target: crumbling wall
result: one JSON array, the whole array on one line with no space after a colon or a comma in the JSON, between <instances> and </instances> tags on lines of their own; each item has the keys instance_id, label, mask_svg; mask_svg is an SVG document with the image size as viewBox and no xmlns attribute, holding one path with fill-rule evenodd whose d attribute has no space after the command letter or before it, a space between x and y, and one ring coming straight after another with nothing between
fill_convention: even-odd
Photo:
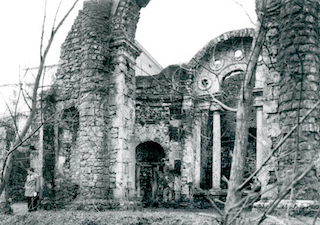
<instances>
[{"instance_id":1,"label":"crumbling wall","mask_svg":"<svg viewBox=\"0 0 320 225\"><path fill-rule=\"evenodd\" d=\"M177 78L179 73L174 73L182 69L176 65L172 65L167 68L158 75L151 77L137 77L136 118L133 142L135 147L138 145L147 141L153 141L161 145L165 152L165 158L162 160L167 160L169 170L159 172L159 182L158 201L167 201L168 199L164 197L164 192L166 192L168 188L172 191L170 199L180 199L181 186L180 181L181 165L183 152L182 121L181 123L182 113L182 93L173 88L173 85L176 84L178 89L182 89L182 86L177 85L181 81L180 78L173 81L173 77ZM169 177L173 179L165 179Z\"/></svg>"},{"instance_id":2,"label":"crumbling wall","mask_svg":"<svg viewBox=\"0 0 320 225\"><path fill-rule=\"evenodd\" d=\"M108 105L107 99L109 87L110 87L108 74L112 69L110 62L110 16L111 4L103 2L85 1L83 7L75 21L61 49L61 64L56 75L57 79L54 85L55 97L54 123L53 127L48 127L48 132L54 133L55 140L49 140L52 147L52 141L54 142L54 152L56 161L55 166L55 185L57 190L64 189L63 185L68 181L78 185L80 189L78 198L86 198L92 196L96 198L104 198L108 196L110 187L109 182L109 156L107 148L105 130L106 132L106 113ZM59 191L55 194L59 195Z\"/></svg>"},{"instance_id":3,"label":"crumbling wall","mask_svg":"<svg viewBox=\"0 0 320 225\"><path fill-rule=\"evenodd\" d=\"M280 175L280 179L293 179L293 175L297 172L301 172L305 170L307 166L319 157L319 118L319 108L313 111L309 117L302 122L299 121L307 112L320 99L319 94L319 26L319 2L310 0L302 0L297 2L291 1L283 4L280 9L280 28L283 32L280 32L279 39L278 70L281 76L280 85L279 107L281 134L283 136L288 133L295 123L300 125L291 137L286 141L281 149L282 154L290 154L282 157L279 161L279 170L286 168ZM300 182L302 188L311 185L317 185L318 178L314 174L310 174L304 180ZM318 199L320 193L313 195L314 189L309 187L300 197L298 192L295 198L307 198Z\"/></svg>"},{"instance_id":4,"label":"crumbling wall","mask_svg":"<svg viewBox=\"0 0 320 225\"><path fill-rule=\"evenodd\" d=\"M266 60L269 71L266 78L266 85L264 88L264 95L265 101L263 109L266 114L268 136L272 141L273 147L292 129L294 125L299 124L298 129L291 134L287 141L283 144L274 160L275 171L278 181L285 186L293 178L294 174L301 172L314 160L318 157L318 131L319 110L317 109L303 122L298 122L306 113L319 99L319 73L318 38L318 21L319 3L315 1L304 0L298 1L268 1L267 27L268 27L267 37ZM308 188L300 197L299 195L293 196L296 198L313 199L318 197L314 195L314 188ZM309 185L313 186L316 179L314 172L308 175L301 183L305 187Z\"/></svg>"},{"instance_id":5,"label":"crumbling wall","mask_svg":"<svg viewBox=\"0 0 320 225\"><path fill-rule=\"evenodd\" d=\"M44 145L50 145L50 153L55 159L54 168L50 160L45 160L45 164L50 168L46 172L50 180L53 175L55 189L63 189L62 185L67 179L79 186L78 199L84 199L92 197L101 198L111 197L128 199L134 192L134 165L134 154L130 147L135 119L135 87L134 64L139 51L133 42L140 8L145 6L149 1L84 1L84 6L75 21L61 49L61 64L56 75L56 81L52 90L55 97L53 111L54 123L45 127L44 132L49 132L53 139L46 138ZM67 122L66 111L75 111L69 115L76 117L72 120L76 125L75 127Z\"/></svg>"}]
</instances>

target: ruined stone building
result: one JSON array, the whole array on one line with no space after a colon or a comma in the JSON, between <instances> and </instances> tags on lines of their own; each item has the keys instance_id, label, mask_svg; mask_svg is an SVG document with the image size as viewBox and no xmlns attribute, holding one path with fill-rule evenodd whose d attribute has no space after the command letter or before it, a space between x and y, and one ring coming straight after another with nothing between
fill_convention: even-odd
<instances>
[{"instance_id":1,"label":"ruined stone building","mask_svg":"<svg viewBox=\"0 0 320 225\"><path fill-rule=\"evenodd\" d=\"M101 2L87 1L75 21L61 49L61 65L56 75L56 81L46 98L46 107L44 111L44 117L47 122L43 129L43 150L44 160L43 174L46 182L56 183L57 176L66 177L69 181L79 185L81 197L132 199L141 199L150 191L154 199L161 184L160 176L168 176L166 181L172 190L171 199L189 198L194 187L206 189L219 189L221 185L221 174L228 176L229 162L221 159L222 147L225 159L230 158L230 145L234 137L234 114L212 100L217 99L230 107L236 107L237 96L246 66L254 32L253 28L229 32L211 40L187 65L171 65L160 73L147 76L135 76L135 59L140 54L139 49L134 40L136 22L129 13L138 13L142 3L132 1L129 5L121 0L117 6ZM261 104L258 100L261 95L262 76L256 80L257 109L252 112L252 131L255 137L257 132L256 115L261 119ZM255 167L255 160L249 164Z\"/></svg>"},{"instance_id":2,"label":"ruined stone building","mask_svg":"<svg viewBox=\"0 0 320 225\"><path fill-rule=\"evenodd\" d=\"M171 65L155 75L145 72L144 76L136 76L136 70L143 70L135 62L141 51L134 39L140 9L148 4L149 0L116 0L94 1L86 1L61 48L61 60L54 85L45 94L43 101L43 117L44 125L39 134L39 140L33 145L40 151L38 164L44 179L44 187L48 193L53 190L68 183L76 184L79 189L76 198L85 199L89 198L104 199L112 198L126 200L165 197L158 191L166 189L168 193L165 200L182 200L191 198L197 188L214 192L227 187L222 178L229 176L235 130L235 117L234 110L237 105L239 91L246 68L255 29L245 29L226 32L208 42L188 63L181 65ZM248 174L261 165L275 141L281 134L278 107L280 94L279 73L268 70L261 55L256 72L254 94L254 106L250 115L249 144L246 166ZM263 188L267 187L276 168L269 167L258 175ZM276 28L271 27L268 34L268 44L275 47L274 36ZM279 9L271 3L270 11Z\"/></svg>"}]
</instances>

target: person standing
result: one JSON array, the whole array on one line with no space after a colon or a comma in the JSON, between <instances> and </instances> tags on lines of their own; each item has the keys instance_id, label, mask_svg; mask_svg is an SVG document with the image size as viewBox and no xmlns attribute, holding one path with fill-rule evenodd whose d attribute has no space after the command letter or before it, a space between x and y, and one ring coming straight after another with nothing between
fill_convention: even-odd
<instances>
[{"instance_id":1,"label":"person standing","mask_svg":"<svg viewBox=\"0 0 320 225\"><path fill-rule=\"evenodd\" d=\"M24 188L25 188L25 196L27 197L28 203L28 210L29 212L37 210L38 203L39 199L39 192L40 186L39 177L35 172L34 168L29 168L27 177Z\"/></svg>"}]
</instances>

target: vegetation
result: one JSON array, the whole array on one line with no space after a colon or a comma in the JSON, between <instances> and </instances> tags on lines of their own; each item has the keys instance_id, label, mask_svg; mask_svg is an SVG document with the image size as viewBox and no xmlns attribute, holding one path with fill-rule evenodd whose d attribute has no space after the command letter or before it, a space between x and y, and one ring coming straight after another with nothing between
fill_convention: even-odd
<instances>
[{"instance_id":1,"label":"vegetation","mask_svg":"<svg viewBox=\"0 0 320 225\"><path fill-rule=\"evenodd\" d=\"M307 54L298 51L300 46L298 46L292 54L298 59L291 62L294 69L299 62L301 65L299 76L286 68L282 68L281 72L288 72L288 77L301 78L299 82L300 90L299 104L297 107L297 125L291 126L282 134L281 139L271 150L271 154L264 162L262 166L265 166L267 162L286 140L292 134L296 133L296 140L297 147L293 147L288 153L294 156L289 160L293 159L292 179L287 179L281 183L279 179L277 185L282 188L278 193L277 198L266 207L264 213L255 215L257 219L247 215L246 208L250 207L254 201L247 196L243 197L244 188L259 172L260 168L254 172L243 182L246 170L246 166L250 164L245 162L248 149L254 149L252 146L248 148L249 122L252 105L253 96L252 92L254 84L254 76L258 59L265 42L267 28L265 24L266 6L267 1L262 0L257 7L259 22L258 31L252 46L252 50L244 76L243 85L239 93L240 99L237 105L237 113L229 117L236 118L237 124L233 132L235 133L235 141L233 146L226 146L230 149L233 148L230 175L225 181L225 185L229 188L223 211L216 208L219 213L219 223L211 210L206 217L201 216L193 212L187 211L166 212L164 211L140 211L132 213L134 211L120 211L88 212L81 208L77 211L42 211L31 214L25 214L13 216L0 216L0 224L103 224L220 224L246 224L254 222L258 224L263 224L268 218L284 224L284 218L279 219L272 215L282 199L286 199L291 192L290 200L296 200L298 191L306 192L305 186L318 185L318 181L305 185L298 185L305 181L304 177L308 176L308 173L313 171L316 164L313 157L307 164L302 164L303 168L298 168L299 164L300 144L299 127L308 115L316 108L319 103L308 106L309 111L304 114L304 117L300 118L301 105L303 93L302 79L309 72L305 70L303 62ZM0 188L1 192L4 188L10 174L13 159L10 153L16 149L30 127L30 122L28 127L26 127L24 132L16 140L12 150L7 153L1 179ZM291 8L300 10L295 13L299 16L290 22L298 21L303 17L299 14L304 15L304 10L308 11L310 9L302 7L310 1L305 0L300 8L296 5ZM46 50L39 68L38 83L42 72L40 71L43 66L46 53ZM280 163L286 159L285 154L274 156ZM68 188L61 188L66 192L70 190L71 194L78 188L71 186ZM289 224L291 219L298 221L297 218L291 218L288 207L286 220ZM308 150L318 144L318 136L315 135L314 145L305 149ZM309 218L314 224L320 212L320 209L314 218ZM37 90L35 90L33 102L35 108ZM35 111L30 112L29 121L33 119ZM259 197L260 193L255 193L255 200ZM230 161L224 162L224 164L230 166ZM310 136L304 135L305 139L309 140ZM286 162L282 164L286 166L290 164ZM297 222L290 224L306 224ZM285 171L281 167L278 171ZM293 84L298 87L298 82ZM287 62L282 64L287 66ZM63 192L60 196L65 196ZM303 20L299 25L303 24ZM285 82L283 87L286 87Z\"/></svg>"},{"instance_id":2,"label":"vegetation","mask_svg":"<svg viewBox=\"0 0 320 225\"><path fill-rule=\"evenodd\" d=\"M53 210L49 211L40 211L29 213L26 212L26 205L21 203L13 205L14 211L14 215L0 215L0 225L38 225L42 224L51 225L75 225L73 224L85 225L152 225L219 225L215 211L210 210L170 209L145 209L121 211L122 210L111 210L100 212L77 210L61 210L57 211ZM268 217L262 224L264 225L283 224L299 225L312 224L314 218L303 216L295 216L284 221L281 214L274 214ZM250 224L257 219L260 214L258 211L253 212L243 211L241 218L244 223L242 224Z\"/></svg>"},{"instance_id":3,"label":"vegetation","mask_svg":"<svg viewBox=\"0 0 320 225\"><path fill-rule=\"evenodd\" d=\"M197 213L183 211L173 212L145 210L141 211L114 211L98 212L76 211L66 211L41 211L33 213L12 216L4 215L0 215L0 225L4 224L9 225L13 224L18 225L35 225L39 224L54 225L56 224L71 225L77 224L82 225L105 225L103 224L114 225L118 224L125 225L143 225L152 224L165 225L172 224L195 225L216 224L213 218L198 215Z\"/></svg>"}]
</instances>

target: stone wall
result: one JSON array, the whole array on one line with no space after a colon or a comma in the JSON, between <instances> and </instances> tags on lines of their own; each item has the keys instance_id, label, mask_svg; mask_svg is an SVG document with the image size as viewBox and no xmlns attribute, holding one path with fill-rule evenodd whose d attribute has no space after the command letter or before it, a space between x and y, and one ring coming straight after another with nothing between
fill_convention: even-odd
<instances>
[{"instance_id":1,"label":"stone wall","mask_svg":"<svg viewBox=\"0 0 320 225\"><path fill-rule=\"evenodd\" d=\"M79 186L78 198L83 199L92 197L99 198L106 198L111 197L127 199L134 195L134 170L135 154L130 150L135 118L135 59L140 54L133 41L140 8L146 5L145 1L92 1L84 1L83 10L80 11L65 41L61 47L60 66L56 75L56 80L52 88L47 95L51 99L46 102L46 123L43 130L44 136L43 146L47 147L44 151L44 174L47 184L56 190L56 198L60 198L58 189L64 189L61 185L69 182Z\"/></svg>"},{"instance_id":2,"label":"stone wall","mask_svg":"<svg viewBox=\"0 0 320 225\"><path fill-rule=\"evenodd\" d=\"M315 1L280 1L268 1L267 28L268 26L267 39L267 47L265 50L265 57L269 70L266 77L266 85L264 88L264 96L265 100L263 109L266 114L267 128L268 137L272 140L273 147L292 129L294 125L299 124L298 128L281 147L274 162L275 171L278 179L284 186L292 179L294 174L301 172L314 160L318 157L318 127L319 110L315 110L304 122L297 121L307 113L319 99L319 77L318 34L318 25L319 3ZM311 186L316 178L311 174L302 182L307 189L301 197L304 198L315 198L313 188L308 187L311 181ZM294 197L299 198L299 194Z\"/></svg>"},{"instance_id":3,"label":"stone wall","mask_svg":"<svg viewBox=\"0 0 320 225\"><path fill-rule=\"evenodd\" d=\"M278 59L280 75L281 75L280 88L279 108L281 132L283 136L291 130L294 124L300 124L298 128L281 148L281 153L290 155L283 157L279 163L279 169L288 167L286 171L281 175L280 179L286 179L296 172L302 172L311 162L319 157L319 133L319 110L313 111L309 117L302 122L299 121L314 104L320 99L319 94L319 28L319 1L304 1L299 1L300 5L293 1L284 3L280 10L280 28L282 31L279 36L279 50ZM311 183L314 183L317 178L310 174L304 181L300 182L303 187L307 186ZM307 189L305 196L297 194L297 198L303 197L317 199L320 195L313 196L313 190ZM311 196L308 196L309 191Z\"/></svg>"},{"instance_id":4,"label":"stone wall","mask_svg":"<svg viewBox=\"0 0 320 225\"><path fill-rule=\"evenodd\" d=\"M137 5L135 1L85 1L83 9L79 14L74 23L61 50L61 65L58 71L55 86L56 99L55 108L55 119L62 122L54 124L56 162L56 171L62 171L63 180L71 173L71 181L80 185L80 198L89 198L93 196L100 198L112 197L127 199L134 195L134 168L135 156L131 150L131 142L135 117L135 75L134 71L135 61L139 51L133 42L138 17L140 9L142 2ZM65 112L71 109L74 110L76 129L65 126L66 122L64 118Z\"/></svg>"},{"instance_id":5,"label":"stone wall","mask_svg":"<svg viewBox=\"0 0 320 225\"><path fill-rule=\"evenodd\" d=\"M172 65L153 77L135 77L135 60L140 52L134 42L134 38L140 9L148 4L148 0L93 1L84 1L84 8L79 13L61 49L61 64L57 73L55 83L44 99L44 115L45 123L42 131L43 141L42 145L44 166L43 173L47 195L51 197L55 194L57 199L74 198L84 199L93 198L115 198L125 200L137 197L136 175L137 161L136 148L144 143L155 143L163 148L164 156L169 162L169 167L180 170L175 177L173 188L183 201L191 198L195 187L220 188L221 139L228 142L234 136L232 128L225 140L220 128L220 121L224 129L229 125L233 128L234 116L219 115L228 109L215 103L212 97L218 98L229 107L236 107L238 86L242 80L241 75L246 69L251 44L254 33L254 29L244 29L225 33L209 42L187 65ZM259 123L266 131L261 140L265 148L274 147L297 122L295 118L301 118L319 99L318 15L319 3L311 0L290 1L268 1L266 46L263 57L267 70L259 60L258 74L266 73L265 80L256 81L256 88L261 88L264 81L263 92L263 120ZM300 125L299 132L301 136L298 140L294 133L281 149L280 153L288 154L278 160L274 158L268 169L276 173L278 180L284 180L294 172L303 170L318 153L318 109ZM250 119L250 127L256 129L255 116L262 107L261 90L255 89L256 104ZM225 146L227 150L222 150L222 155L230 161L230 146ZM304 184L313 184L314 175L310 175ZM300 165L296 167L290 166L296 161ZM298 146L300 151L294 151Z\"/></svg>"},{"instance_id":6,"label":"stone wall","mask_svg":"<svg viewBox=\"0 0 320 225\"><path fill-rule=\"evenodd\" d=\"M106 127L108 101L106 97L110 86L108 74L112 69L110 62L110 19L111 4L102 2L87 1L75 21L61 49L61 56L60 66L56 75L56 81L53 88L55 94L53 114L55 122L51 127L49 125L46 131L54 134L55 140L47 140L47 142L54 142L54 150L51 151L55 156L56 184L58 186L67 180L80 186L80 197L87 198L91 196L95 196L95 198L106 198L109 194L109 156L105 133Z\"/></svg>"},{"instance_id":7,"label":"stone wall","mask_svg":"<svg viewBox=\"0 0 320 225\"><path fill-rule=\"evenodd\" d=\"M177 65L171 65L163 70L160 74L150 77L137 77L136 106L136 119L133 143L135 148L139 144L148 141L153 141L161 145L165 153L165 160L168 160L168 166L171 168L170 171L175 171L165 175L171 177L170 182L166 181L166 188L171 187L175 193L173 197L177 200L181 197L181 180L187 180L187 175L192 173L181 172L185 168L189 170L194 170L194 166L184 165L183 156L187 154L184 150L184 141L187 135L192 134L192 128L189 126L186 127L182 120L183 114L182 110L183 106L183 96L185 89L185 84L181 84L190 77L187 72ZM193 118L189 117L188 123L192 122ZM189 189L184 192L189 195ZM189 177L188 182L192 182ZM180 173L184 174L180 177Z\"/></svg>"},{"instance_id":8,"label":"stone wall","mask_svg":"<svg viewBox=\"0 0 320 225\"><path fill-rule=\"evenodd\" d=\"M212 40L186 65L172 65L158 75L151 77L135 77L135 60L140 52L134 42L134 37L140 8L146 5L148 1L119 0L121 1L85 1L83 10L79 14L61 49L61 65L57 74L57 79L52 90L54 98L48 106L47 118L51 115L54 122L45 125L44 132L51 137L45 137L46 154L55 157L55 163L45 158L45 164L50 168L54 166L54 174L48 169L45 173L49 181L54 177L53 185L59 186L67 181L79 185L78 198L114 198L126 200L136 197L136 149L140 144L151 141L160 145L163 149L171 167L181 163L181 175L175 187L186 200L192 197L192 188L206 182L208 177L199 171L210 170L208 164L217 164L211 173L215 184L208 185L220 187L220 157L221 153L220 126L220 112L225 109L214 103L212 97L217 96L226 104L233 107L228 98L232 95L238 96L235 90L225 89L223 85L240 82L238 75L245 71L254 30L248 29L228 32ZM272 106L274 98L269 98ZM255 120L252 116L252 126Z\"/></svg>"}]
</instances>

